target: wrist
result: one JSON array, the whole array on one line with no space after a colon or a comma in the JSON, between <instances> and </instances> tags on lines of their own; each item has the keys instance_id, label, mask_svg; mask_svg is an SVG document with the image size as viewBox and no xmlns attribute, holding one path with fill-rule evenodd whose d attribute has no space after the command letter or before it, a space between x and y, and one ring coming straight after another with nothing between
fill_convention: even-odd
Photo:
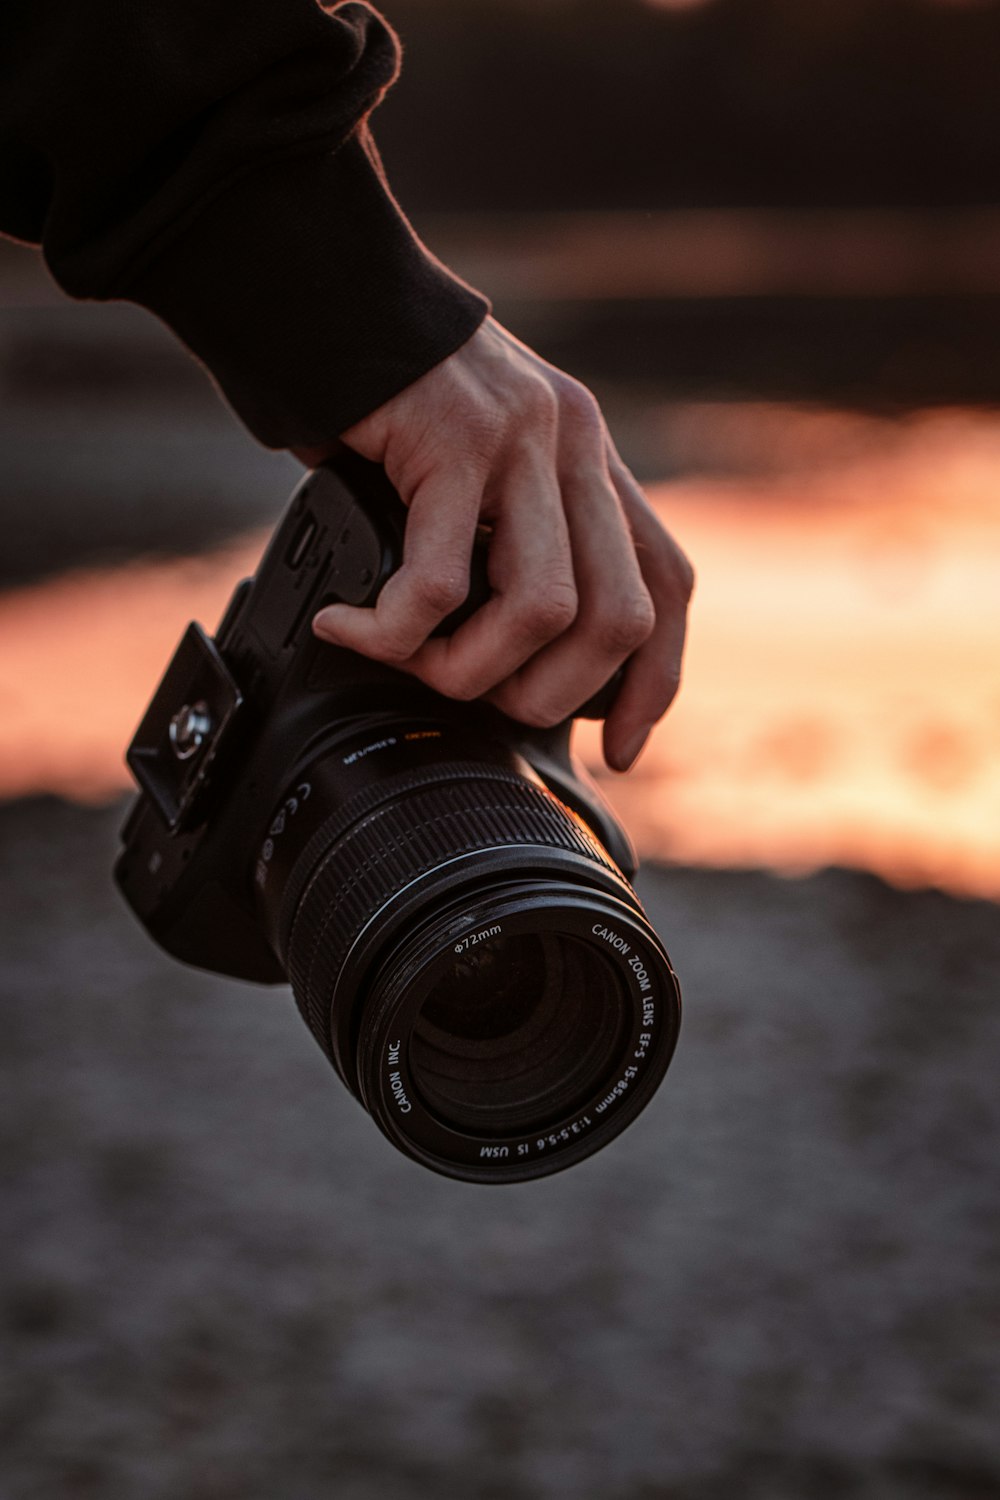
<instances>
[{"instance_id":1,"label":"wrist","mask_svg":"<svg viewBox=\"0 0 1000 1500\"><path fill-rule=\"evenodd\" d=\"M489 311L487 301L444 267L419 240L387 188L371 138L362 129L338 151L312 151L261 166L204 209L190 227L120 292L158 314L205 364L240 418L267 446L316 451L418 379L468 340Z\"/></svg>"}]
</instances>

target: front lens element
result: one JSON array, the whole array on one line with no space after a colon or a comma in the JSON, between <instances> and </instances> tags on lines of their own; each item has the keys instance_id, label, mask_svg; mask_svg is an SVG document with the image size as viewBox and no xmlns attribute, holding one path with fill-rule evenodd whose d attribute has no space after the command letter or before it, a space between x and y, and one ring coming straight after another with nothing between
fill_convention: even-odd
<instances>
[{"instance_id":1,"label":"front lens element","mask_svg":"<svg viewBox=\"0 0 1000 1500\"><path fill-rule=\"evenodd\" d=\"M617 1067L628 1031L629 1013L622 982L609 961L573 936L548 932L495 937L457 956L424 1001L410 1039L410 1065L415 1085L428 1109L443 1123L455 1129L487 1135L537 1131L582 1106Z\"/></svg>"}]
</instances>

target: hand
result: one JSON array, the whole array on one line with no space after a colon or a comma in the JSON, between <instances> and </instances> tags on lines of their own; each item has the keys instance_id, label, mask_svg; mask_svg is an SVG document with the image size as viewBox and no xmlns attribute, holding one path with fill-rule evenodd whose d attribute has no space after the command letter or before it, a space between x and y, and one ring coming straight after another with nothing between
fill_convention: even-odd
<instances>
[{"instance_id":1,"label":"hand","mask_svg":"<svg viewBox=\"0 0 1000 1500\"><path fill-rule=\"evenodd\" d=\"M604 727L604 757L613 769L627 770L678 690L693 569L654 513L612 443L596 400L583 386L543 360L490 318L462 348L341 436L348 447L381 464L409 509L402 566L386 583L373 610L337 605L322 610L313 622L317 636L412 673L435 690L456 699L486 698L511 717L534 726L552 726L577 709L626 661L624 679ZM452 637L432 638L431 631L467 597L473 536L480 521L493 527L487 566L492 596ZM324 449L298 453L311 466L323 461Z\"/></svg>"}]
</instances>

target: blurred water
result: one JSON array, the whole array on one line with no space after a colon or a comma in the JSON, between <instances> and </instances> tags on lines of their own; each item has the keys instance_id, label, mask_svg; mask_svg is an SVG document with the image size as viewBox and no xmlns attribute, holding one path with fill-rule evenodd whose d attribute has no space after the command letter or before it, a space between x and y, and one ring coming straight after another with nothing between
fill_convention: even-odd
<instances>
[{"instance_id":1,"label":"blurred water","mask_svg":"<svg viewBox=\"0 0 1000 1500\"><path fill-rule=\"evenodd\" d=\"M958 893L1000 897L1000 763L994 751L1000 718L1000 613L996 588L1000 550L1000 422L995 415L942 411L889 421L850 413L748 404L661 404L638 411L650 443L663 442L687 476L651 488L659 512L694 558L701 577L693 611L685 690L628 778L604 777L604 785L646 858L800 871L837 863L870 869L907 886L939 885ZM0 597L0 689L7 709L0 727L0 796L50 791L91 800L117 795L127 784L121 753L188 618L213 627L236 580L254 570L267 533L260 532L197 558L135 562L57 577ZM597 731L582 725L578 740L595 773L602 775ZM190 496L190 479L174 469L169 483Z\"/></svg>"}]
</instances>

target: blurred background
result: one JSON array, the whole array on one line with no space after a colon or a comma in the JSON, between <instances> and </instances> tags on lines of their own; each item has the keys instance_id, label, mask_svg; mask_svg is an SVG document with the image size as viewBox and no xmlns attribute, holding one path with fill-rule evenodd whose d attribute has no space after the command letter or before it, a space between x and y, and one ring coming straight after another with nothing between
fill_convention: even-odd
<instances>
[{"instance_id":1,"label":"blurred background","mask_svg":"<svg viewBox=\"0 0 1000 1500\"><path fill-rule=\"evenodd\" d=\"M578 742L647 861L640 890L679 970L688 1011L679 1052L659 1097L619 1143L561 1178L495 1192L450 1184L398 1158L330 1073L287 997L181 970L155 951L113 894L108 877L127 787L121 752L187 619L212 626L236 579L251 570L299 467L253 444L171 336L137 308L69 304L32 251L0 241L0 589L0 979L4 1009L3 1150L4 1494L176 1500L393 1496L599 1500L838 1497L974 1500L1000 1496L997 1144L1000 924L1000 5L989 0L384 0L406 46L404 77L375 120L395 191L435 251L493 298L500 320L598 392L620 448L699 570L684 691L629 777L602 774L591 729Z\"/></svg>"}]
</instances>

